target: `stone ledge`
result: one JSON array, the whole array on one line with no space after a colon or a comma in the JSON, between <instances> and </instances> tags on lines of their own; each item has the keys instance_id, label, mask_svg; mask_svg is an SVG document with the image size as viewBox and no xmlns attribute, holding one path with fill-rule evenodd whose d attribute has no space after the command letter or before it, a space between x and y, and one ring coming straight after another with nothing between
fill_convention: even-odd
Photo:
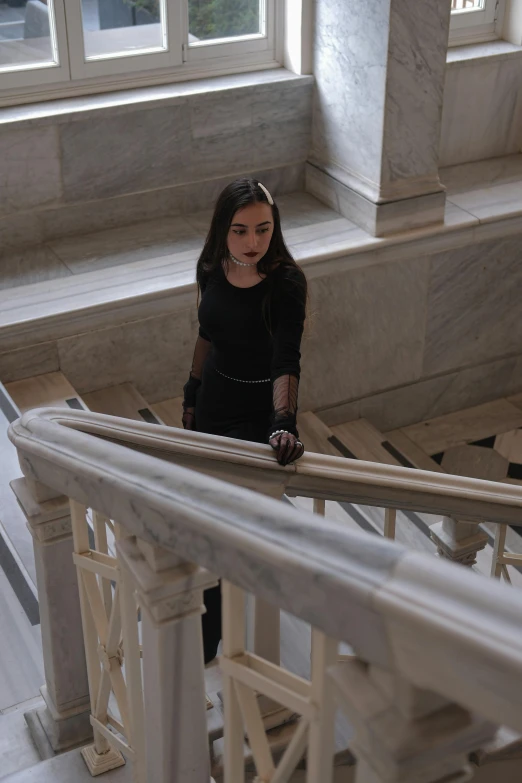
<instances>
[{"instance_id":1,"label":"stone ledge","mask_svg":"<svg viewBox=\"0 0 522 783\"><path fill-rule=\"evenodd\" d=\"M189 309L193 306L195 298L195 267L198 250L189 250L143 260L54 280L0 291L0 354L63 337ZM362 267L408 259L522 233L522 194L516 194L518 183L493 187L496 199L491 209L481 199L489 190L481 189L448 196L444 223L378 238L370 235L348 220L335 214L328 220L285 230L285 235L292 251L310 279ZM502 201L502 188L507 188L512 201ZM480 210L473 205L477 199Z\"/></svg>"},{"instance_id":2,"label":"stone ledge","mask_svg":"<svg viewBox=\"0 0 522 783\"><path fill-rule=\"evenodd\" d=\"M150 109L187 103L192 97L215 96L227 91L256 88L267 91L273 85L293 83L297 86L311 84L314 80L312 76L303 76L297 75L283 68L274 69L200 79L172 84L131 89L109 93L83 96L10 107L0 109L0 129L11 129L62 124L107 116L111 117L140 109Z\"/></svg>"},{"instance_id":3,"label":"stone ledge","mask_svg":"<svg viewBox=\"0 0 522 783\"><path fill-rule=\"evenodd\" d=\"M504 40L499 40L482 43L452 46L448 49L447 58L447 68L463 67L486 63L502 60L522 57L522 47L510 43Z\"/></svg>"}]
</instances>

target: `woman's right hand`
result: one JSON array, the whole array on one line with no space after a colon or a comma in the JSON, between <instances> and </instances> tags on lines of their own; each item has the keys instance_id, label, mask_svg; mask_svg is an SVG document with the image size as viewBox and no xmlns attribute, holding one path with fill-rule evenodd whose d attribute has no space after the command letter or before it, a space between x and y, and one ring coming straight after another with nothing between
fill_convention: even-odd
<instances>
[{"instance_id":1,"label":"woman's right hand","mask_svg":"<svg viewBox=\"0 0 522 783\"><path fill-rule=\"evenodd\" d=\"M182 420L183 428L187 430L196 430L195 416L195 412L194 408L188 408L183 411Z\"/></svg>"}]
</instances>

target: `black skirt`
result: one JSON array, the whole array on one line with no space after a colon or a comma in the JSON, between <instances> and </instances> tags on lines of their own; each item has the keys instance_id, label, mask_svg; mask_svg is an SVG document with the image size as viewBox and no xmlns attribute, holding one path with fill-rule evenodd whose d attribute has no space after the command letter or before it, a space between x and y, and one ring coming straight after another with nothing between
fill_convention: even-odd
<instances>
[{"instance_id":1,"label":"black skirt","mask_svg":"<svg viewBox=\"0 0 522 783\"><path fill-rule=\"evenodd\" d=\"M229 379L220 374L214 366L213 357L209 357L204 366L201 385L197 393L195 415L196 431L254 442L267 443L268 432L272 408L272 386L270 381L255 383L247 383Z\"/></svg>"}]
</instances>

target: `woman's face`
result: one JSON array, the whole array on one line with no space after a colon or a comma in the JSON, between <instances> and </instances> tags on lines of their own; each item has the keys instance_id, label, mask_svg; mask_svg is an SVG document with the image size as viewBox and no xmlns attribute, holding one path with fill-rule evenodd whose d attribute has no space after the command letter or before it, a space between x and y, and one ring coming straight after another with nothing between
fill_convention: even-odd
<instances>
[{"instance_id":1,"label":"woman's face","mask_svg":"<svg viewBox=\"0 0 522 783\"><path fill-rule=\"evenodd\" d=\"M237 211L234 216L228 234L227 243L229 251L237 260L254 265L267 253L273 233L274 226L271 206L264 202L257 202Z\"/></svg>"}]
</instances>

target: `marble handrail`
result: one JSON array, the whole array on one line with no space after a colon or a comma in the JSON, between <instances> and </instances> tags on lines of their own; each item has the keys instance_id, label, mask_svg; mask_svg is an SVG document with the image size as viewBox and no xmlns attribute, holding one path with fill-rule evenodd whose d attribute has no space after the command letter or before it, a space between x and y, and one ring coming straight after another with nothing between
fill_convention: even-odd
<instances>
[{"instance_id":1,"label":"marble handrail","mask_svg":"<svg viewBox=\"0 0 522 783\"><path fill-rule=\"evenodd\" d=\"M522 517L522 487L508 484L344 458L308 453L296 464L283 468L277 464L272 449L268 446L229 439L84 411L46 408L29 411L13 427L13 439L24 434L24 438L38 437L45 422L52 423L59 428L92 434L152 454L160 453L163 459L169 460L242 486L258 489L280 497L282 493L346 502L354 502L383 507L407 509L428 513L451 516L461 520L507 524L520 524Z\"/></svg>"},{"instance_id":2,"label":"marble handrail","mask_svg":"<svg viewBox=\"0 0 522 783\"><path fill-rule=\"evenodd\" d=\"M201 566L307 622L329 636L350 643L364 661L400 675L419 688L434 691L497 722L522 732L522 690L512 686L522 675L522 605L513 589L423 554L409 552L396 543L343 529L337 524L297 510L272 499L138 451L140 430L144 437L152 428L97 415L47 409L28 413L11 425L9 435L19 452L27 476L121 523L131 534ZM380 483L397 503L408 496L407 472L398 469L367 479L368 494ZM250 456L242 444L236 444L246 464L276 463L264 447L254 447ZM310 456L308 472L326 473L335 462ZM156 428L157 435L146 444L166 451L168 428ZM207 438L177 435L189 450L197 443L211 445ZM496 491L512 493L512 508L521 503L522 494L504 486ZM475 502L488 491L488 482L477 482ZM290 476L300 475L298 466L276 472ZM359 463L358 483L371 465ZM424 483L438 478L433 474L422 474ZM132 449L110 439L135 444ZM472 497L474 484L464 490ZM214 460L219 460L216 441Z\"/></svg>"}]
</instances>

